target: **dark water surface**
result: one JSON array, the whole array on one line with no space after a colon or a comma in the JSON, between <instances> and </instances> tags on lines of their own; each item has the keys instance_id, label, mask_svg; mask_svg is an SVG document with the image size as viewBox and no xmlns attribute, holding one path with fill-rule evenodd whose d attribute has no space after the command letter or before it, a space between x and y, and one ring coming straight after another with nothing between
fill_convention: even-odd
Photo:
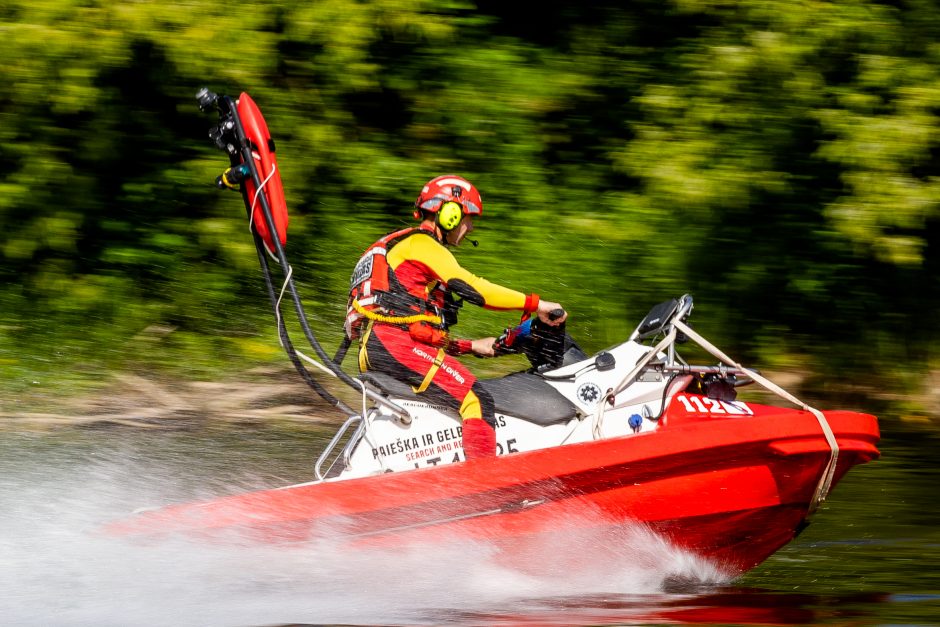
<instances>
[{"instance_id":1,"label":"dark water surface","mask_svg":"<svg viewBox=\"0 0 940 627\"><path fill-rule=\"evenodd\" d=\"M801 536L757 569L737 581L727 581L707 565L642 533L621 539L638 557L630 563L580 574L526 575L488 558L487 547L463 546L431 551L411 549L352 556L327 543L291 549L253 546L206 546L196 543L166 542L141 546L95 533L101 524L140 508L310 480L315 457L329 434L303 427L195 427L173 431L145 431L116 427L35 433L3 432L0 438L0 625L148 625L403 624L528 625L721 624L940 625L940 437L932 431L900 426L889 418L883 422L882 460L852 470Z\"/></svg>"}]
</instances>

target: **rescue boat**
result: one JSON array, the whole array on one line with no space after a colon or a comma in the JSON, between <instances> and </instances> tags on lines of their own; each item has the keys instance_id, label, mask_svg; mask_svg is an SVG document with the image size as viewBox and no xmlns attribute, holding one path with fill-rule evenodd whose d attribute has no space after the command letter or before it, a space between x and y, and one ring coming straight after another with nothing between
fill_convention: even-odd
<instances>
[{"instance_id":1,"label":"rescue boat","mask_svg":"<svg viewBox=\"0 0 940 627\"><path fill-rule=\"evenodd\" d=\"M343 425L317 465L317 481L150 511L110 526L110 532L125 535L167 536L173 535L283 543L330 539L361 545L389 546L480 541L495 546L517 563L533 564L544 558L546 547L568 546L577 537L612 537L639 524L733 577L757 565L798 535L820 504L851 467L878 458L879 429L875 416L847 411L820 411L805 405L760 375L733 362L712 366L687 365L674 350L680 329L730 361L686 324L693 300L687 296L655 306L630 340L615 348L584 359L574 343L564 352L573 362L551 370L518 373L487 382L497 402L500 456L462 462L459 417L429 405L393 380L372 375L365 378L382 391L383 399ZM797 403L796 409L736 400L738 386L756 381ZM566 556L566 567L588 566L615 555L610 546L590 541ZM565 389L574 394L619 379L587 409L565 398ZM642 337L664 337L654 346L644 345ZM653 327L665 309L673 312ZM525 415L539 410L541 421Z\"/></svg>"},{"instance_id":2,"label":"rescue boat","mask_svg":"<svg viewBox=\"0 0 940 627\"><path fill-rule=\"evenodd\" d=\"M137 537L182 536L226 540L297 543L328 539L365 546L482 541L510 554L515 561L536 562L547 547L571 546L571 538L616 533L639 525L734 576L754 567L794 538L850 468L878 458L879 428L875 416L849 411L821 411L806 404L756 371L740 365L688 325L694 301L687 295L655 305L624 343L588 356L562 328L528 320L499 339L500 352L525 352L533 368L484 383L497 404L498 457L463 461L458 414L433 405L391 377L369 374L353 378L340 368L343 350L333 359L325 353L307 325L285 254L286 207L280 186L273 188L278 202L268 203L267 184L277 172L264 161L274 154L256 150L260 143L273 147L263 119L245 123L241 116L261 117L259 109L204 90L198 95L202 109L218 108L221 123L209 135L230 155L232 166L222 177L243 171L241 188L283 345L303 379L348 417L318 460L312 482L150 510L108 525L108 533ZM280 313L281 296L290 293L304 331L320 361L294 349ZM362 393L362 409L352 410L329 393L305 368L311 363ZM597 542L578 545L565 557L573 567L612 558L611 545ZM738 399L738 389L754 383L794 406L783 407ZM718 364L694 365L682 358L677 346L690 340L715 358ZM280 290L273 283L265 252L273 254L286 275Z\"/></svg>"}]
</instances>

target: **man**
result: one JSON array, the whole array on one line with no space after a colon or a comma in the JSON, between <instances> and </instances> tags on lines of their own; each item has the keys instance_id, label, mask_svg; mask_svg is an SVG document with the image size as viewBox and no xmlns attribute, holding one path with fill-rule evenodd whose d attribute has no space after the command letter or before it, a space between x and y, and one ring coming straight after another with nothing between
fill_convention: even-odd
<instances>
[{"instance_id":1,"label":"man","mask_svg":"<svg viewBox=\"0 0 940 627\"><path fill-rule=\"evenodd\" d=\"M466 178L444 174L425 184L415 203L414 217L422 222L417 228L409 228L387 235L367 249L353 272L346 322L347 337L360 342L359 371L376 370L411 384L416 392L426 395L432 401L458 410L463 422L463 448L466 459L495 456L495 406L492 398L456 356L472 353L481 357L493 357L495 337L468 340L451 338L447 329L456 323L456 310L465 302L496 310L518 310L536 314L549 325L560 325L568 314L551 321L549 313L562 307L558 303L542 300L535 294L528 295L491 283L463 269L448 248L458 246L473 229L473 219L482 214L482 201L478 191Z\"/></svg>"}]
</instances>

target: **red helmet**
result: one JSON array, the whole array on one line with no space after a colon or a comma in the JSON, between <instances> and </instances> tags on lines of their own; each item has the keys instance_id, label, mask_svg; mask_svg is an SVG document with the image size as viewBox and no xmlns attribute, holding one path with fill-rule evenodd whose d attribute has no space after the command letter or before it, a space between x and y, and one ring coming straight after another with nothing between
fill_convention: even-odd
<instances>
[{"instance_id":1,"label":"red helmet","mask_svg":"<svg viewBox=\"0 0 940 627\"><path fill-rule=\"evenodd\" d=\"M478 189L464 178L454 175L444 175L434 178L425 185L415 202L415 218L420 217L420 211L438 212L444 203L452 201L457 203L461 206L463 215L482 215L482 200Z\"/></svg>"}]
</instances>

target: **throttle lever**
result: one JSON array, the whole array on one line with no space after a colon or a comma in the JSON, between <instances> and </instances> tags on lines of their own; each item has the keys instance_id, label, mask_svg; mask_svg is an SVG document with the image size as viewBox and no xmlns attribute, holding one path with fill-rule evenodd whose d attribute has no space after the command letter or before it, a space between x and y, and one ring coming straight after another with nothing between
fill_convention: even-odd
<instances>
[{"instance_id":1,"label":"throttle lever","mask_svg":"<svg viewBox=\"0 0 940 627\"><path fill-rule=\"evenodd\" d=\"M494 343L494 353L497 355L516 354L521 351L521 344L517 340L528 338L531 332L531 328L534 318L528 318L514 328L506 329Z\"/></svg>"}]
</instances>

